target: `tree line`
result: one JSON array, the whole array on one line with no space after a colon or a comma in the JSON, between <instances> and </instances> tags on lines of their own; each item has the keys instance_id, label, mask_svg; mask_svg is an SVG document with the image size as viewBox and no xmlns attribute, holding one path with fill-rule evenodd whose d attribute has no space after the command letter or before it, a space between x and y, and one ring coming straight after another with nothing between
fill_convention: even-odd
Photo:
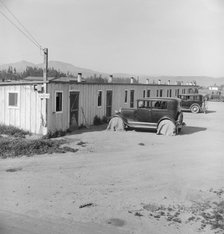
<instances>
[{"instance_id":1,"label":"tree line","mask_svg":"<svg viewBox=\"0 0 224 234\"><path fill-rule=\"evenodd\" d=\"M26 67L25 71L21 72L17 72L16 68L9 66L8 69L0 71L0 80L1 82L8 81L15 81L22 80L25 78L30 76L35 77L42 77L43 75L43 69L38 67L32 67L30 66ZM77 77L77 76L68 72L66 73L57 70L53 68L49 68L48 71L48 77L53 77L57 78L58 77ZM103 78L101 74L94 74L87 77L85 77L85 82L100 83L108 83L108 78L104 77ZM113 77L113 83L130 83L130 78L124 77L126 78L118 77ZM138 83L138 79L133 78L133 83Z\"/></svg>"},{"instance_id":2,"label":"tree line","mask_svg":"<svg viewBox=\"0 0 224 234\"><path fill-rule=\"evenodd\" d=\"M11 66L9 66L7 70L1 70L0 73L0 80L5 81L13 80L14 81L23 79L30 76L38 77L42 77L43 75L43 70L42 68L34 67L27 67L25 71L21 72L17 72L16 68L14 68ZM53 68L49 68L48 71L48 76L51 77L64 77L70 75L71 77L71 74L66 74Z\"/></svg>"}]
</instances>

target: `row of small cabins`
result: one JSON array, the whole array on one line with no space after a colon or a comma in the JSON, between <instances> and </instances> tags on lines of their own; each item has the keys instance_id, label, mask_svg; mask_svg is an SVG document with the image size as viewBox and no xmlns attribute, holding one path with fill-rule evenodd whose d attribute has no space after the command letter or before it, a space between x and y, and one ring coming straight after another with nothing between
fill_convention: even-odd
<instances>
[{"instance_id":1,"label":"row of small cabins","mask_svg":"<svg viewBox=\"0 0 224 234\"><path fill-rule=\"evenodd\" d=\"M197 92L197 86L193 85L152 84L134 83L90 83L78 81L71 78L50 78L47 82L47 94L43 93L43 81L38 77L31 78L18 82L4 82L0 83L0 124L12 125L37 134L45 134L48 132L54 132L60 130L66 130L70 128L75 128L81 125L87 126L92 124L95 116L102 118L105 116L109 118L121 107L131 108L136 107L136 101L138 98L157 97L175 97L179 94L193 93Z\"/></svg>"}]
</instances>

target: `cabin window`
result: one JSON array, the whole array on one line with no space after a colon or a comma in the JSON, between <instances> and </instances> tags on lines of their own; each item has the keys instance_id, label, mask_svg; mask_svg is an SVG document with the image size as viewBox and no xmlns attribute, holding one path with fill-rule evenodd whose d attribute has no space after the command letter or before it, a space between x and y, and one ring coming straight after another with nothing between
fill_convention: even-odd
<instances>
[{"instance_id":1,"label":"cabin window","mask_svg":"<svg viewBox=\"0 0 224 234\"><path fill-rule=\"evenodd\" d=\"M167 97L171 97L172 95L172 89L168 89L167 92Z\"/></svg>"},{"instance_id":2,"label":"cabin window","mask_svg":"<svg viewBox=\"0 0 224 234\"><path fill-rule=\"evenodd\" d=\"M163 95L163 90L161 88L160 93L160 97L164 96Z\"/></svg>"},{"instance_id":3,"label":"cabin window","mask_svg":"<svg viewBox=\"0 0 224 234\"><path fill-rule=\"evenodd\" d=\"M150 90L147 90L147 97L150 97Z\"/></svg>"},{"instance_id":4,"label":"cabin window","mask_svg":"<svg viewBox=\"0 0 224 234\"><path fill-rule=\"evenodd\" d=\"M171 97L172 95L172 89L168 89L167 92L167 97Z\"/></svg>"},{"instance_id":5,"label":"cabin window","mask_svg":"<svg viewBox=\"0 0 224 234\"><path fill-rule=\"evenodd\" d=\"M185 89L183 89L182 92L182 94L185 94Z\"/></svg>"},{"instance_id":6,"label":"cabin window","mask_svg":"<svg viewBox=\"0 0 224 234\"><path fill-rule=\"evenodd\" d=\"M55 98L56 102L56 112L62 112L62 96L63 98L62 92L56 91L56 100Z\"/></svg>"},{"instance_id":7,"label":"cabin window","mask_svg":"<svg viewBox=\"0 0 224 234\"><path fill-rule=\"evenodd\" d=\"M143 98L147 97L146 96L146 90L143 90Z\"/></svg>"},{"instance_id":8,"label":"cabin window","mask_svg":"<svg viewBox=\"0 0 224 234\"><path fill-rule=\"evenodd\" d=\"M159 94L159 90L157 90L157 93L156 95L158 98Z\"/></svg>"},{"instance_id":9,"label":"cabin window","mask_svg":"<svg viewBox=\"0 0 224 234\"><path fill-rule=\"evenodd\" d=\"M127 103L128 96L128 92L129 91L125 90L125 96L124 103Z\"/></svg>"},{"instance_id":10,"label":"cabin window","mask_svg":"<svg viewBox=\"0 0 224 234\"><path fill-rule=\"evenodd\" d=\"M8 95L8 106L11 107L18 107L18 93L16 92L9 92Z\"/></svg>"},{"instance_id":11,"label":"cabin window","mask_svg":"<svg viewBox=\"0 0 224 234\"><path fill-rule=\"evenodd\" d=\"M131 90L130 93L130 108L133 108L134 106L134 90Z\"/></svg>"},{"instance_id":12,"label":"cabin window","mask_svg":"<svg viewBox=\"0 0 224 234\"><path fill-rule=\"evenodd\" d=\"M179 89L176 89L175 92L175 96L178 96L179 94Z\"/></svg>"},{"instance_id":13,"label":"cabin window","mask_svg":"<svg viewBox=\"0 0 224 234\"><path fill-rule=\"evenodd\" d=\"M102 92L100 89L98 92L98 105L97 103L98 107L100 107L102 106Z\"/></svg>"}]
</instances>

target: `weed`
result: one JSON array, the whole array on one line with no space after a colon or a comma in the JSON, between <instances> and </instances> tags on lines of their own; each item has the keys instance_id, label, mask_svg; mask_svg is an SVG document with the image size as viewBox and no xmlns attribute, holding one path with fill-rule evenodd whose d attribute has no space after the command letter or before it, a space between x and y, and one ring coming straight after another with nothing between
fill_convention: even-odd
<instances>
[{"instance_id":1,"label":"weed","mask_svg":"<svg viewBox=\"0 0 224 234\"><path fill-rule=\"evenodd\" d=\"M94 126L95 125L99 125L103 123L102 122L100 118L100 116L99 118L96 114L93 121Z\"/></svg>"},{"instance_id":2,"label":"weed","mask_svg":"<svg viewBox=\"0 0 224 234\"><path fill-rule=\"evenodd\" d=\"M108 118L105 116L103 116L101 120L102 123L108 123Z\"/></svg>"},{"instance_id":3,"label":"weed","mask_svg":"<svg viewBox=\"0 0 224 234\"><path fill-rule=\"evenodd\" d=\"M57 140L44 139L30 140L22 138L16 138L12 139L8 138L4 138L0 140L0 147L1 151L0 152L0 157L3 158L12 157L16 157L24 155L30 156L36 154L44 154L49 153L47 154L56 153L64 153L69 151L70 152L74 152L78 151L74 149L69 147L59 147L66 142L64 141L66 140Z\"/></svg>"},{"instance_id":4,"label":"weed","mask_svg":"<svg viewBox=\"0 0 224 234\"><path fill-rule=\"evenodd\" d=\"M57 130L59 131L53 131L55 132L49 131L44 137L43 135L42 139L47 139L61 137L66 135L69 131L70 130L64 130L66 131L62 130Z\"/></svg>"},{"instance_id":5,"label":"weed","mask_svg":"<svg viewBox=\"0 0 224 234\"><path fill-rule=\"evenodd\" d=\"M9 125L9 126L1 124L0 125L0 135L3 134L10 136L17 137L25 138L26 135L31 134L27 131L25 131L16 127Z\"/></svg>"}]
</instances>

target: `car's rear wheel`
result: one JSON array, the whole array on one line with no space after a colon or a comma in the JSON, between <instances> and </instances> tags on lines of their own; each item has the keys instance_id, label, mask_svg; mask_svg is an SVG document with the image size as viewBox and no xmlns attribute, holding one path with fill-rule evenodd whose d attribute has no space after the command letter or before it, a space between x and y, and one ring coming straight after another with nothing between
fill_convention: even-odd
<instances>
[{"instance_id":1,"label":"car's rear wheel","mask_svg":"<svg viewBox=\"0 0 224 234\"><path fill-rule=\"evenodd\" d=\"M108 127L107 125L107 130L118 131L123 131L125 129L125 125L123 119L121 117L117 116L113 117L109 122Z\"/></svg>"},{"instance_id":2,"label":"car's rear wheel","mask_svg":"<svg viewBox=\"0 0 224 234\"><path fill-rule=\"evenodd\" d=\"M200 109L199 105L195 104L193 104L190 108L191 112L193 113L197 113L201 110Z\"/></svg>"},{"instance_id":3,"label":"car's rear wheel","mask_svg":"<svg viewBox=\"0 0 224 234\"><path fill-rule=\"evenodd\" d=\"M164 119L166 120L162 120L158 125L157 130L157 135L161 135L172 136L176 135L177 131L176 126L174 122L168 119Z\"/></svg>"}]
</instances>

